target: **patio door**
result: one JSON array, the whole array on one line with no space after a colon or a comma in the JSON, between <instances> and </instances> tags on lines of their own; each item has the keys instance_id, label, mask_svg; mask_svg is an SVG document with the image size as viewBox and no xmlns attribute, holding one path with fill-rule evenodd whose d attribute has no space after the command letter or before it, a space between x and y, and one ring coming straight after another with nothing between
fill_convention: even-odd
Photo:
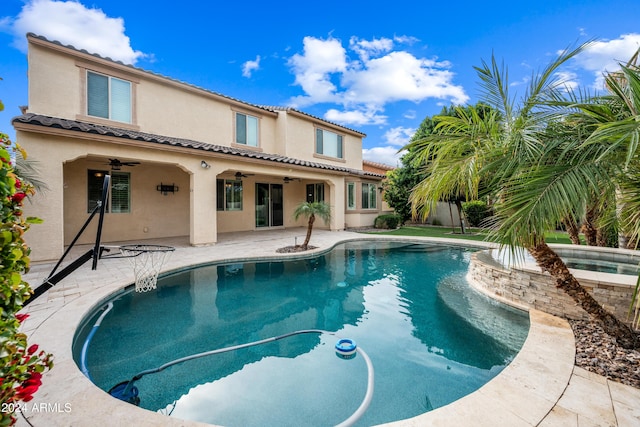
<instances>
[{"instance_id":1,"label":"patio door","mask_svg":"<svg viewBox=\"0 0 640 427\"><path fill-rule=\"evenodd\" d=\"M255 219L256 228L283 226L283 184L256 183L255 196L256 194L255 205L256 212Z\"/></svg>"}]
</instances>

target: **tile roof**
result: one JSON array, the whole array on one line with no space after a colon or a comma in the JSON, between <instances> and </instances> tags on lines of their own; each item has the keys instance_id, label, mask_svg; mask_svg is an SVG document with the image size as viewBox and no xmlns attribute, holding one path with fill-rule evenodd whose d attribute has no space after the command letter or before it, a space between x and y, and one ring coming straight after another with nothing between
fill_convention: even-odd
<instances>
[{"instance_id":1,"label":"tile roof","mask_svg":"<svg viewBox=\"0 0 640 427\"><path fill-rule=\"evenodd\" d=\"M27 38L35 39L43 42L48 43L80 53L91 56L97 59L108 61L119 66L128 68L131 70L142 73L196 89L217 96L252 107L271 112L284 111L292 111L331 125L336 126L361 135L366 136L364 133L321 118L290 107L284 107L263 105L259 105L240 100L220 93L157 73L125 63L121 61L115 60L109 57L105 57L95 53L88 52L87 50L78 48L72 45L64 44L56 40L50 40L43 36L31 32L27 34Z\"/></svg>"},{"instance_id":2,"label":"tile roof","mask_svg":"<svg viewBox=\"0 0 640 427\"><path fill-rule=\"evenodd\" d=\"M393 170L397 168L395 167L387 164L365 160L363 158L363 165L369 165L369 166L385 170Z\"/></svg>"},{"instance_id":3,"label":"tile roof","mask_svg":"<svg viewBox=\"0 0 640 427\"><path fill-rule=\"evenodd\" d=\"M252 104L220 93L176 79L145 69L133 66L132 64L127 64L121 61L117 60L94 53L88 52L87 50L78 48L72 45L64 44L62 42L55 40L50 40L43 36L35 34L31 32L27 34L27 38L31 38L58 46L102 60L110 62L119 66L128 68L133 71L144 73L149 75L193 88L224 98L253 107L269 111L274 111L269 108L264 108L258 105Z\"/></svg>"},{"instance_id":4,"label":"tile roof","mask_svg":"<svg viewBox=\"0 0 640 427\"><path fill-rule=\"evenodd\" d=\"M243 157L277 163L297 165L304 167L333 171L362 176L368 176L374 178L383 178L383 175L370 172L322 163L308 161L285 156L235 148L186 139L159 135L147 133L110 126L100 125L78 121L29 113L12 118L12 124L19 123L60 129L89 134L94 134L138 141L211 152L227 155L231 157Z\"/></svg>"},{"instance_id":5,"label":"tile roof","mask_svg":"<svg viewBox=\"0 0 640 427\"><path fill-rule=\"evenodd\" d=\"M258 107L271 111L276 111L294 112L304 116L310 117L310 118L330 124L335 126L343 128L360 135L364 137L367 135L355 129L348 128L344 126L334 122L328 121L319 117L291 107L274 106L264 105L258 105Z\"/></svg>"}]
</instances>

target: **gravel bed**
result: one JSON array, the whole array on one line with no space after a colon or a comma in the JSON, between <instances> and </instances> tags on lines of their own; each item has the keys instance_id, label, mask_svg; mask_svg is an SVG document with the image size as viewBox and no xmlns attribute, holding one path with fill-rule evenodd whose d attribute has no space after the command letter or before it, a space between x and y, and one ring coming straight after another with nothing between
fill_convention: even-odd
<instances>
[{"instance_id":1,"label":"gravel bed","mask_svg":"<svg viewBox=\"0 0 640 427\"><path fill-rule=\"evenodd\" d=\"M575 336L576 346L576 354L575 365L614 381L629 385L636 388L640 388L640 350L628 350L618 346L613 338L604 332L601 326L594 322L569 320Z\"/></svg>"},{"instance_id":2,"label":"gravel bed","mask_svg":"<svg viewBox=\"0 0 640 427\"><path fill-rule=\"evenodd\" d=\"M314 246L308 245L307 248L304 248L300 245L296 245L294 246L288 246L280 248L276 250L276 253L293 253L304 252L308 250L315 249L317 248Z\"/></svg>"}]
</instances>

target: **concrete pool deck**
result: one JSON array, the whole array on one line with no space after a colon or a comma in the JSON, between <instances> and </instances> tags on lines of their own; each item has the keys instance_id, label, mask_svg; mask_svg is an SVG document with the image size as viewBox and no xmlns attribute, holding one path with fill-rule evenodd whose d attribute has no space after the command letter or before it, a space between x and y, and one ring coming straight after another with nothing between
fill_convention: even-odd
<instances>
[{"instance_id":1,"label":"concrete pool deck","mask_svg":"<svg viewBox=\"0 0 640 427\"><path fill-rule=\"evenodd\" d=\"M640 426L640 389L613 382L574 366L575 344L572 331L566 321L532 309L530 313L531 330L521 352L498 376L477 391L448 405L414 418L385 424L392 427L409 426L576 426ZM29 335L29 341L54 354L55 367L44 375L43 385L23 412L29 422L19 415L17 426L86 426L101 425L124 426L205 426L205 424L171 418L118 401L92 384L80 371L73 360L71 347L75 330L84 316L107 296L133 282L133 271L127 259L101 259L95 272L91 270L89 262L24 309L30 315L21 328ZM262 259L300 255L275 253L276 249L303 241L306 229L298 229L222 234L217 245L205 247L190 247L185 238L159 240L153 243L175 245L176 249L162 271L219 260ZM393 238L389 236L365 235L347 231L335 232L315 229L310 243L318 247L313 253L326 251L339 242L357 239ZM53 263L35 264L25 278L33 286L38 286L53 267ZM459 245L466 243L459 240L398 237L399 240L439 241ZM69 255L70 261L88 248L83 246ZM482 242L465 242L476 247L490 247Z\"/></svg>"}]
</instances>

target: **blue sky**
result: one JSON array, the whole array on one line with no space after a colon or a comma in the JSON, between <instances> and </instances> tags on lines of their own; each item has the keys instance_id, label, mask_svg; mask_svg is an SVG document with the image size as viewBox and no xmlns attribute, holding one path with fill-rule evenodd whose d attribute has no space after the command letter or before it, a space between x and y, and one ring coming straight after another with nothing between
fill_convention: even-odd
<instances>
[{"instance_id":1,"label":"blue sky","mask_svg":"<svg viewBox=\"0 0 640 427\"><path fill-rule=\"evenodd\" d=\"M532 73L544 66L563 48L595 38L596 44L566 65L563 74L572 84L593 90L601 88L602 71L615 69L617 62L625 62L640 46L640 1L597 0L520 2L516 1L470 2L390 2L386 1L262 2L173 2L152 0L94 0L90 1L2 0L0 11L0 95L6 110L0 113L0 130L15 138L9 120L20 113L18 106L28 104L25 33L31 32L248 102L263 105L290 106L367 134L362 152L365 159L395 165L401 148L426 116L437 114L445 104L478 102L478 80L474 68L494 55L508 66L512 89L523 92Z\"/></svg>"}]
</instances>

